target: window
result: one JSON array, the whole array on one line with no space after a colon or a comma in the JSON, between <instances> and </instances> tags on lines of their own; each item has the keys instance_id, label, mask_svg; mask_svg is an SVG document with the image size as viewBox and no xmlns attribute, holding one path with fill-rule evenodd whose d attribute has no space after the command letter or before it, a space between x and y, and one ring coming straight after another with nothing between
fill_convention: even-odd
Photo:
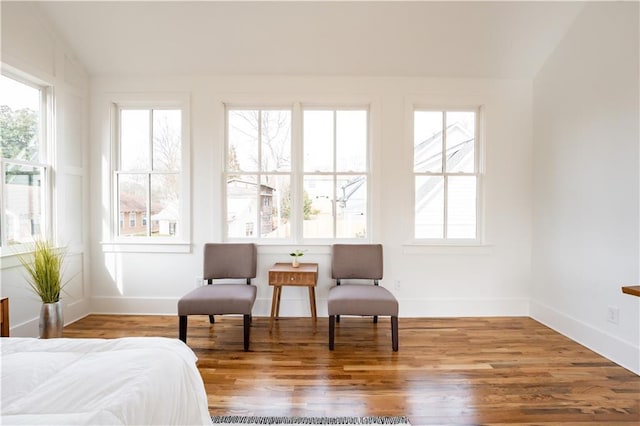
<instances>
[{"instance_id":1,"label":"window","mask_svg":"<svg viewBox=\"0 0 640 426\"><path fill-rule=\"evenodd\" d=\"M244 238L283 241L293 241L329 239L361 239L367 237L368 207L367 185L368 177L368 109L307 108L296 104L291 108L246 108L226 107L227 132L225 176L226 186L226 235L227 239ZM293 128L302 128L301 137L294 137Z\"/></svg>"},{"instance_id":2,"label":"window","mask_svg":"<svg viewBox=\"0 0 640 426\"><path fill-rule=\"evenodd\" d=\"M367 181L368 111L363 109L353 110L328 110L304 109L303 116L304 164L303 183L303 238L365 238L367 234Z\"/></svg>"},{"instance_id":3,"label":"window","mask_svg":"<svg viewBox=\"0 0 640 426\"><path fill-rule=\"evenodd\" d=\"M227 238L251 237L257 239L289 239L292 234L290 217L292 172L291 167L291 137L292 111L288 109L227 109L226 204Z\"/></svg>"},{"instance_id":4,"label":"window","mask_svg":"<svg viewBox=\"0 0 640 426\"><path fill-rule=\"evenodd\" d=\"M478 110L437 110L415 109L413 113L415 218L415 239L440 240L478 240L477 205L479 185L478 158Z\"/></svg>"},{"instance_id":5,"label":"window","mask_svg":"<svg viewBox=\"0 0 640 426\"><path fill-rule=\"evenodd\" d=\"M0 186L2 197L2 218L0 226L1 247L32 242L34 238L41 236L48 229L48 201L50 192L47 179L50 168L48 164L47 146L48 138L47 89L33 84L0 74L0 91L2 95L0 103L0 130L2 142L2 180Z\"/></svg>"},{"instance_id":6,"label":"window","mask_svg":"<svg viewBox=\"0 0 640 426\"><path fill-rule=\"evenodd\" d=\"M119 217L117 233L119 237L171 237L179 236L182 228L183 207L183 111L178 108L129 107L121 104L117 109L118 125L118 167L115 172L117 217ZM124 217L127 213L128 221L125 228Z\"/></svg>"}]
</instances>

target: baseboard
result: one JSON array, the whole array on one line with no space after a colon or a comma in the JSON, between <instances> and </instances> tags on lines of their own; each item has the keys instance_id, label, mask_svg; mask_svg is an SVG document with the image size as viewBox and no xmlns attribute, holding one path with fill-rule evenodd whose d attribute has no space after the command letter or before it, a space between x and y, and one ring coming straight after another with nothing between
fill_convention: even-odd
<instances>
[{"instance_id":1,"label":"baseboard","mask_svg":"<svg viewBox=\"0 0 640 426\"><path fill-rule=\"evenodd\" d=\"M400 317L460 317L503 316L529 316L529 300L522 298L509 298L507 299L399 299L400 311ZM116 297L95 297L91 299L92 313L98 314L163 315L177 315L177 298L138 298ZM287 317L310 316L309 298L304 297L286 298L281 299L280 316ZM253 315L259 317L270 316L271 298L257 298L253 310ZM328 316L326 299L316 299L317 316L324 317Z\"/></svg>"},{"instance_id":2,"label":"baseboard","mask_svg":"<svg viewBox=\"0 0 640 426\"><path fill-rule=\"evenodd\" d=\"M622 340L584 322L557 311L550 307L535 301L531 301L531 317L546 326L595 352L640 376L640 347L635 346L629 342Z\"/></svg>"}]
</instances>

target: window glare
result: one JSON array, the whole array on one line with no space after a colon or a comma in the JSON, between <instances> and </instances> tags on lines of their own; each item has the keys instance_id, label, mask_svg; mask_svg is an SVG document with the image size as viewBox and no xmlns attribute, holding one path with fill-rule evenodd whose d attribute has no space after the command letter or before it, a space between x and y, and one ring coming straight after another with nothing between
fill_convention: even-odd
<instances>
[{"instance_id":1,"label":"window glare","mask_svg":"<svg viewBox=\"0 0 640 426\"><path fill-rule=\"evenodd\" d=\"M326 172L333 171L334 139L334 126L333 111L306 110L303 117L304 159L304 172Z\"/></svg>"},{"instance_id":2,"label":"window glare","mask_svg":"<svg viewBox=\"0 0 640 426\"><path fill-rule=\"evenodd\" d=\"M358 110L353 111L338 111L336 115L336 170L343 172L361 172L366 170L367 144L367 111Z\"/></svg>"},{"instance_id":3,"label":"window glare","mask_svg":"<svg viewBox=\"0 0 640 426\"><path fill-rule=\"evenodd\" d=\"M150 149L149 145L150 137L150 110L121 110L121 141L120 145L121 149L120 154L121 166L121 170L142 170L149 169L151 165L150 160Z\"/></svg>"},{"instance_id":4,"label":"window glare","mask_svg":"<svg viewBox=\"0 0 640 426\"><path fill-rule=\"evenodd\" d=\"M443 113L430 111L414 111L414 172L438 172L442 171L442 139Z\"/></svg>"}]
</instances>

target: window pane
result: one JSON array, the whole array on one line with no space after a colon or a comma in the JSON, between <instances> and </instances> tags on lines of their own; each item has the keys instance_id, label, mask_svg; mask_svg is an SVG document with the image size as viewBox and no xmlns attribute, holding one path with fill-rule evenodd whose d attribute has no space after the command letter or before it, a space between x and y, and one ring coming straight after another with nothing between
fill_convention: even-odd
<instances>
[{"instance_id":1,"label":"window pane","mask_svg":"<svg viewBox=\"0 0 640 426\"><path fill-rule=\"evenodd\" d=\"M291 167L291 112L287 110L263 110L262 115L261 152L262 160L262 171L289 171Z\"/></svg>"},{"instance_id":2,"label":"window pane","mask_svg":"<svg viewBox=\"0 0 640 426\"><path fill-rule=\"evenodd\" d=\"M415 181L415 238L444 238L444 178L441 176L416 176Z\"/></svg>"},{"instance_id":3,"label":"window pane","mask_svg":"<svg viewBox=\"0 0 640 426\"><path fill-rule=\"evenodd\" d=\"M290 176L286 175L263 175L260 190L260 207L261 233L260 237L265 238L289 238L291 235L291 225L290 221L291 211L290 186Z\"/></svg>"},{"instance_id":4,"label":"window pane","mask_svg":"<svg viewBox=\"0 0 640 426\"><path fill-rule=\"evenodd\" d=\"M142 217L147 211L148 174L136 174L122 173L118 175L119 212L119 236L146 236L147 232L146 227L142 225ZM135 227L131 227L131 216L132 214L137 218Z\"/></svg>"},{"instance_id":5,"label":"window pane","mask_svg":"<svg viewBox=\"0 0 640 426\"><path fill-rule=\"evenodd\" d=\"M255 110L230 110L228 114L228 164L227 166L229 171L258 171L258 149L259 131L260 127L259 122L259 111Z\"/></svg>"},{"instance_id":6,"label":"window pane","mask_svg":"<svg viewBox=\"0 0 640 426\"><path fill-rule=\"evenodd\" d=\"M367 233L367 185L365 176L338 176L336 184L336 237L341 238L365 238Z\"/></svg>"},{"instance_id":7,"label":"window pane","mask_svg":"<svg viewBox=\"0 0 640 426\"><path fill-rule=\"evenodd\" d=\"M0 104L0 132L2 143L2 157L9 159L17 159L25 161L40 161L40 140L39 135L41 111L41 91L37 89L4 76L0 76L0 93L2 94Z\"/></svg>"},{"instance_id":8,"label":"window pane","mask_svg":"<svg viewBox=\"0 0 640 426\"><path fill-rule=\"evenodd\" d=\"M334 180L333 176L305 176L303 186L304 193L303 206L303 238L333 238L334 214Z\"/></svg>"},{"instance_id":9,"label":"window pane","mask_svg":"<svg viewBox=\"0 0 640 426\"><path fill-rule=\"evenodd\" d=\"M473 173L475 170L475 154L474 150L475 144L475 112L446 112L447 129L446 138L446 150L447 154L446 163L448 172L464 172Z\"/></svg>"},{"instance_id":10,"label":"window pane","mask_svg":"<svg viewBox=\"0 0 640 426\"><path fill-rule=\"evenodd\" d=\"M153 170L172 171L179 171L181 168L181 110L153 110Z\"/></svg>"},{"instance_id":11,"label":"window pane","mask_svg":"<svg viewBox=\"0 0 640 426\"><path fill-rule=\"evenodd\" d=\"M362 172L366 170L367 145L367 111L337 111L336 116L336 170L342 172Z\"/></svg>"},{"instance_id":12,"label":"window pane","mask_svg":"<svg viewBox=\"0 0 640 426\"><path fill-rule=\"evenodd\" d=\"M472 239L476 238L476 176L452 176L448 178L448 209L447 234L448 238L468 238Z\"/></svg>"},{"instance_id":13,"label":"window pane","mask_svg":"<svg viewBox=\"0 0 640 426\"><path fill-rule=\"evenodd\" d=\"M256 176L248 175L237 175L239 176L230 177L227 181L227 234L230 238L251 237L257 237L259 227L257 223L257 204L258 184Z\"/></svg>"},{"instance_id":14,"label":"window pane","mask_svg":"<svg viewBox=\"0 0 640 426\"><path fill-rule=\"evenodd\" d=\"M121 110L121 131L120 152L121 170L149 170L151 166L150 155L150 130L149 126L150 110Z\"/></svg>"},{"instance_id":15,"label":"window pane","mask_svg":"<svg viewBox=\"0 0 640 426\"><path fill-rule=\"evenodd\" d=\"M6 199L5 204L5 209L7 223L6 240L8 245L31 242L34 236L41 235L41 225L43 221L43 208L42 204L44 187L42 180L44 175L44 168L6 163L5 182Z\"/></svg>"},{"instance_id":16,"label":"window pane","mask_svg":"<svg viewBox=\"0 0 640 426\"><path fill-rule=\"evenodd\" d=\"M414 111L414 172L442 172L442 145L443 113L438 111Z\"/></svg>"},{"instance_id":17,"label":"window pane","mask_svg":"<svg viewBox=\"0 0 640 426\"><path fill-rule=\"evenodd\" d=\"M178 235L179 228L180 211L179 174L155 174L151 175L151 236L173 236Z\"/></svg>"},{"instance_id":18,"label":"window pane","mask_svg":"<svg viewBox=\"0 0 640 426\"><path fill-rule=\"evenodd\" d=\"M304 112L303 120L304 160L304 171L309 172L326 172L333 171L334 139L334 132L333 111L326 111L308 110Z\"/></svg>"}]
</instances>

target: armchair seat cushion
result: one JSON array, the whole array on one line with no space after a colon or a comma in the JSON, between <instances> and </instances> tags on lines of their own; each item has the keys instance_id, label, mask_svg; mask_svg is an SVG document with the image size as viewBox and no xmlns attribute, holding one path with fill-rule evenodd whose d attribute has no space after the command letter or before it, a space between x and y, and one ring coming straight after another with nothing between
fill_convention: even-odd
<instances>
[{"instance_id":1,"label":"armchair seat cushion","mask_svg":"<svg viewBox=\"0 0 640 426\"><path fill-rule=\"evenodd\" d=\"M331 287L328 297L328 315L351 315L374 316L388 316L397 317L399 309L397 300L392 293L383 287L369 285L347 284Z\"/></svg>"},{"instance_id":2,"label":"armchair seat cushion","mask_svg":"<svg viewBox=\"0 0 640 426\"><path fill-rule=\"evenodd\" d=\"M178 316L193 315L211 315L234 314L251 314L252 308L256 298L256 287L253 285L237 284L216 284L212 285L205 285L194 290L182 297L178 302Z\"/></svg>"}]
</instances>

